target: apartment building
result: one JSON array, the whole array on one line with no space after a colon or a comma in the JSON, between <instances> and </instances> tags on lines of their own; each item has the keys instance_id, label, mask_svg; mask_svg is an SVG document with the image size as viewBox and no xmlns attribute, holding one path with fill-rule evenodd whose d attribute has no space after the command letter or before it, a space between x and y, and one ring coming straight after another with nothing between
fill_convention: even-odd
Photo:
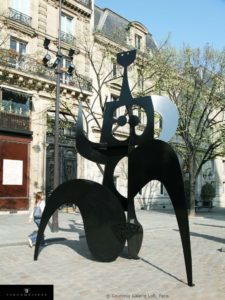
<instances>
[{"instance_id":1,"label":"apartment building","mask_svg":"<svg viewBox=\"0 0 225 300\"><path fill-rule=\"evenodd\" d=\"M35 192L42 190L48 195L53 187L54 153L54 128L56 89L56 78L55 67L57 63L59 11L59 0L9 0L3 2L0 9L0 142L0 211L20 212L29 209ZM122 69L116 63L115 56L117 52L136 48L139 54L150 52L156 48L154 40L146 27L138 21L133 22L126 19L111 10L97 7L92 0L62 0L62 13L60 17L61 27L60 35L63 66L61 75L60 90L60 124L59 145L60 183L75 178L84 178L102 182L102 167L83 158L76 152L76 118L79 101L82 101L87 123L89 124L88 137L94 141L99 141L102 118L102 110L101 101L116 101L120 93ZM137 201L141 206L163 208L171 205L166 192L162 184L158 182L153 182L141 190L137 196ZM204 177L199 178L199 189L206 179L217 183L217 206L225 206L223 198L225 194L225 161L221 158L212 165L205 166ZM126 195L126 164L123 160L115 170L114 181L120 193ZM133 69L130 78L130 84L133 88L134 97L142 87L137 69ZM127 128L118 128L115 133L118 139L123 139L127 137ZM137 110L138 117L145 123L145 116ZM116 111L116 118L125 112ZM101 82L99 88L99 77L105 75ZM93 110L90 115L90 106ZM100 70L96 75L96 69Z\"/></svg>"},{"instance_id":2,"label":"apartment building","mask_svg":"<svg viewBox=\"0 0 225 300\"><path fill-rule=\"evenodd\" d=\"M58 1L41 0L37 1L9 0L1 3L1 44L0 67L0 148L1 157L0 176L0 210L7 211L19 211L29 209L31 199L38 190L50 191L53 186L53 175L54 135L52 131L52 124L54 119L55 103L56 76L54 66L56 59L59 16L59 5ZM92 1L79 0L75 1L63 1L61 20L61 47L63 58L63 66L67 71L61 73L61 84L60 97L62 102L70 103L75 112L82 89L82 96L87 98L92 95L90 73L85 67L85 55L79 48L76 41L85 35L91 37L92 31L92 19L93 5ZM82 167L78 169L78 165L82 166L82 158L77 156L75 145L75 129L74 120L62 109L60 113L61 122L67 121L67 127L61 126L59 142L60 146L60 182L82 175ZM78 82L77 76L68 74L67 70L72 62L76 65L76 69L81 75ZM43 65L46 54L51 58L47 68ZM47 41L49 50L43 46ZM70 49L74 55L71 57Z\"/></svg>"}]
</instances>

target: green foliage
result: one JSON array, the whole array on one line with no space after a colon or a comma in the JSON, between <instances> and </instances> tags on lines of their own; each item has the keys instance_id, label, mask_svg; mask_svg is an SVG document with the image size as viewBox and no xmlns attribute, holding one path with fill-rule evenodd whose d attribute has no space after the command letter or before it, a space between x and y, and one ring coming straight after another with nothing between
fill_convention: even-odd
<instances>
[{"instance_id":1,"label":"green foliage","mask_svg":"<svg viewBox=\"0 0 225 300\"><path fill-rule=\"evenodd\" d=\"M225 124L223 116L225 109L225 96L224 92L225 76L225 49L221 51L217 51L207 44L204 49L193 49L189 47L185 47L178 51L168 47L160 50L155 56L152 61L148 66L147 73L154 69L154 76L151 77L156 84L152 86L152 90L148 89L150 93L154 92L158 94L166 95L176 104L179 114L179 123L177 133L179 136L179 144L175 148L180 150L178 152L190 176L190 182L192 182L192 187L188 193L191 204L194 207L195 189L198 175L200 174L202 167L207 161L214 160L216 157L225 155Z\"/></svg>"},{"instance_id":2,"label":"green foliage","mask_svg":"<svg viewBox=\"0 0 225 300\"><path fill-rule=\"evenodd\" d=\"M208 183L206 183L202 186L201 193L201 199L204 200L212 200L215 196L215 189L213 185L207 182Z\"/></svg>"}]
</instances>

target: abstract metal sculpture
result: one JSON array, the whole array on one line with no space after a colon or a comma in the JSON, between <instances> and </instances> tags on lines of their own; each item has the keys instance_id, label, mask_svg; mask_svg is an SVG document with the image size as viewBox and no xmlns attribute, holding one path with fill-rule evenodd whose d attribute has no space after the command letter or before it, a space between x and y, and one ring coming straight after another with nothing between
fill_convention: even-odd
<instances>
[{"instance_id":1,"label":"abstract metal sculpture","mask_svg":"<svg viewBox=\"0 0 225 300\"><path fill-rule=\"evenodd\" d=\"M124 67L124 72L121 93L118 101L106 103L100 143L94 143L88 140L83 132L82 107L79 107L76 143L78 152L84 157L94 162L106 165L102 185L91 181L79 179L71 180L62 184L54 190L45 208L39 229L34 255L34 259L37 260L41 237L52 214L62 205L68 203L75 203L79 208L83 219L88 247L95 258L101 261L111 261L116 259L124 247L126 240L128 245L128 253L130 258L137 258L143 239L143 229L136 216L134 204L134 197L143 186L152 180L160 180L166 188L172 202L175 212L180 232L186 268L188 285L192 287L192 264L188 217L182 175L178 159L176 154L169 144L163 141L154 139L154 111L151 97L141 97L133 99L129 87L127 73L128 66L135 60L136 50L117 54L117 63ZM123 157L128 157L128 193L127 198L121 195L114 186L113 175L116 166ZM147 124L141 136L136 133L136 127L140 122L138 117L132 113L136 106L143 108L147 117ZM128 123L130 130L127 140L122 141L117 140L113 135L113 125L122 126ZM114 111L122 106L126 106L126 114L114 119ZM127 220L124 212L127 211Z\"/></svg>"}]
</instances>

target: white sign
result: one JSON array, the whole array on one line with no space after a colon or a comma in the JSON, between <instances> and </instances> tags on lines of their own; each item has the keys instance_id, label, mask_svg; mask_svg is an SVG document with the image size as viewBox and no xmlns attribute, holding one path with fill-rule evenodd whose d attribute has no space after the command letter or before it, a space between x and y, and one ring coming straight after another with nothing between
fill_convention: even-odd
<instances>
[{"instance_id":1,"label":"white sign","mask_svg":"<svg viewBox=\"0 0 225 300\"><path fill-rule=\"evenodd\" d=\"M3 159L3 185L22 185L23 183L23 161L19 160L17 160Z\"/></svg>"}]
</instances>

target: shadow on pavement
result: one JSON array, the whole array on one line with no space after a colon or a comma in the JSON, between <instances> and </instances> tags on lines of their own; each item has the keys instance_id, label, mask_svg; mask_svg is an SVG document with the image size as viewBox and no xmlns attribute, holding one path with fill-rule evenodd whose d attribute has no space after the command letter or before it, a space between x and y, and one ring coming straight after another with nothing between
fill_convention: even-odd
<instances>
[{"instance_id":1,"label":"shadow on pavement","mask_svg":"<svg viewBox=\"0 0 225 300\"><path fill-rule=\"evenodd\" d=\"M41 252L47 247L55 245L62 245L66 246L70 248L81 256L82 256L87 259L95 261L93 260L95 260L92 256L88 248L86 241L85 236L81 236L80 238L79 236L79 240L71 240L64 238L53 238L45 239L45 243L48 245L40 246L39 255L37 256L40 256Z\"/></svg>"},{"instance_id":2,"label":"shadow on pavement","mask_svg":"<svg viewBox=\"0 0 225 300\"><path fill-rule=\"evenodd\" d=\"M143 258L140 257L140 260L147 264L148 264L152 267L153 267L158 270L171 277L175 279L180 282L181 282L186 285L187 285L187 283L180 279L168 272L157 266Z\"/></svg>"},{"instance_id":3,"label":"shadow on pavement","mask_svg":"<svg viewBox=\"0 0 225 300\"><path fill-rule=\"evenodd\" d=\"M190 235L196 237L204 238L210 240L220 243L224 243L225 245L225 239L217 237L214 236L200 233L190 232ZM172 230L179 232L179 230L175 229Z\"/></svg>"},{"instance_id":4,"label":"shadow on pavement","mask_svg":"<svg viewBox=\"0 0 225 300\"><path fill-rule=\"evenodd\" d=\"M206 219L212 219L216 220L225 221L225 208L221 208L219 207L217 208L213 208L210 212L208 211L204 211L204 210L196 212L195 217L200 217ZM155 212L170 215L175 215L174 210L172 209L164 209L160 208L162 209L154 209L143 210L141 211L151 212Z\"/></svg>"},{"instance_id":5,"label":"shadow on pavement","mask_svg":"<svg viewBox=\"0 0 225 300\"><path fill-rule=\"evenodd\" d=\"M205 226L212 227L221 228L225 228L225 226L216 225L208 224L194 223L192 224L196 225Z\"/></svg>"}]
</instances>

